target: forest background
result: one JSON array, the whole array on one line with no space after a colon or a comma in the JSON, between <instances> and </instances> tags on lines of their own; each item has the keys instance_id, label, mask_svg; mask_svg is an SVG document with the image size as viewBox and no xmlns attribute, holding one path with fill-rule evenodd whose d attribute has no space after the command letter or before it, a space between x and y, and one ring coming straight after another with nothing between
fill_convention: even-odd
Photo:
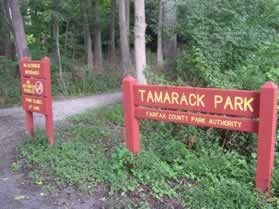
<instances>
[{"instance_id":1,"label":"forest background","mask_svg":"<svg viewBox=\"0 0 279 209\"><path fill-rule=\"evenodd\" d=\"M34 59L40 59L45 56L50 56L52 64L52 90L54 96L67 96L90 95L95 93L119 89L124 76L128 74L134 75L141 83L147 82L151 84L167 84L174 85L258 90L265 81L272 81L279 85L279 0L271 0L148 0L144 1L122 0L66 0L62 1L48 0L43 1L31 0L0 0L0 7L0 44L0 105L20 103L19 77L18 62L23 56L30 56ZM252 136L246 136L232 132L219 130L214 133L222 149L236 151L242 155L251 156L255 153L256 146ZM279 196L279 176L275 177L276 185L273 192ZM279 150L277 145L276 160L278 161ZM275 170L278 170L279 163L276 164Z\"/></svg>"}]
</instances>

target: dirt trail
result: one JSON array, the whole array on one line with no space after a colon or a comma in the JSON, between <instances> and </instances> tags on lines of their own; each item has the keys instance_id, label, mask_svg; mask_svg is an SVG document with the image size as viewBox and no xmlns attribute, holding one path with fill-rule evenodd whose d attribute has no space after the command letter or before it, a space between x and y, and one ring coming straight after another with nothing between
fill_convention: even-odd
<instances>
[{"instance_id":1,"label":"dirt trail","mask_svg":"<svg viewBox=\"0 0 279 209\"><path fill-rule=\"evenodd\" d=\"M16 143L20 141L24 135L25 130L24 117L24 113L22 109L18 107L14 108L0 109L0 209L49 209L62 208L74 209L83 208L98 208L98 202L96 198L88 199L85 201L73 196L71 191L64 191L60 194L54 194L51 196L45 196L41 187L31 184L20 174L15 173L11 171L10 167L15 158L15 153ZM121 93L112 93L110 94L106 94L75 99L59 101L54 102L53 107L55 125L58 125L60 121L69 116L80 113L93 108L115 103L121 101ZM35 124L44 125L44 118L40 115L35 114ZM14 199L19 196L24 196L25 198L21 200L16 200Z\"/></svg>"}]
</instances>

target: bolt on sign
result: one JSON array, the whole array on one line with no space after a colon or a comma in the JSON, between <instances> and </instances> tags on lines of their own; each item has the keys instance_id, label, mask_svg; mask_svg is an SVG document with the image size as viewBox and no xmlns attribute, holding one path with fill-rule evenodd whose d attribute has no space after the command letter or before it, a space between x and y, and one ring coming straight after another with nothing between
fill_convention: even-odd
<instances>
[{"instance_id":1,"label":"bolt on sign","mask_svg":"<svg viewBox=\"0 0 279 209\"><path fill-rule=\"evenodd\" d=\"M258 139L257 161L256 176L256 189L266 192L270 191L270 186L274 159L275 139L276 126L277 96L278 88L274 83L270 82L265 83L261 88L260 92L255 91L233 90L206 88L179 87L169 86L147 85L139 85L134 78L129 76L124 79L122 84L124 109L124 119L126 142L129 151L135 154L140 151L139 120L144 119L194 125L195 126L212 127L245 132L258 133Z\"/></svg>"},{"instance_id":2,"label":"bolt on sign","mask_svg":"<svg viewBox=\"0 0 279 209\"><path fill-rule=\"evenodd\" d=\"M29 135L34 136L34 123L33 114L34 112L39 113L45 115L46 132L48 136L49 144L52 145L54 144L53 123L52 101L51 88L50 65L50 60L46 57L39 61L32 61L30 58L26 57L20 61L21 82L22 102L23 108L26 113L26 121L27 131Z\"/></svg>"}]
</instances>

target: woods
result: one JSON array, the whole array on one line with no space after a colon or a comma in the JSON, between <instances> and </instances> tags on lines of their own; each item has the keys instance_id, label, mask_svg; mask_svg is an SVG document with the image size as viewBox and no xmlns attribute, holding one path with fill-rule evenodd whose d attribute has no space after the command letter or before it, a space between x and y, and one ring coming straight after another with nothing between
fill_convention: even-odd
<instances>
[{"instance_id":1,"label":"woods","mask_svg":"<svg viewBox=\"0 0 279 209\"><path fill-rule=\"evenodd\" d=\"M1 13L5 17L2 21L1 27L1 31L5 31L1 39L1 55L10 60L17 61L21 59L25 56L38 58L42 55L49 55L53 57L53 63L57 63L59 78L62 84L58 86L60 93L64 94L68 94L67 85L71 85L72 81L68 79L67 75L72 74L74 78L76 74L88 74L92 77L95 74L102 73L108 75L105 71L113 66L113 68L118 69L118 74L122 77L128 74L135 75L141 83L147 83L144 72L147 66L147 60L151 65L153 57L147 58L146 49L152 53L158 53L159 64L163 67L163 60L174 63L176 56L176 41L177 41L175 29L176 23L176 1L135 1L125 0L117 1L113 0L109 1L95 0L91 1L85 0L70 0L63 2L57 2L50 0L42 2L37 2L33 0L14 1L1 0ZM146 24L145 11L146 7L155 8L151 15L156 17L155 22L151 24ZM75 73L77 67L69 66L67 60L75 64L73 65L84 65L85 70L79 70ZM152 44L158 39L158 49ZM155 33L156 24L158 29ZM147 35L150 39L146 40Z\"/></svg>"},{"instance_id":2,"label":"woods","mask_svg":"<svg viewBox=\"0 0 279 209\"><path fill-rule=\"evenodd\" d=\"M242 68L244 73L254 72L250 66L257 65L257 74L270 74L267 69L276 68L277 63L273 64L275 59L268 56L263 52L267 47L274 51L277 41L276 31L277 27L276 16L278 12L274 1L270 0L265 2L258 0L254 3L237 1L233 3L226 2L220 3L197 1L170 1L160 0L143 2L126 0L121 1L87 0L70 0L63 2L48 1L38 2L31 0L14 1L1 0L1 13L4 17L1 21L1 54L8 59L15 61L25 56L40 57L39 55L50 55L54 57L54 62L61 62L62 68L65 68L65 80L67 72L75 74L73 67L67 65L68 60L76 65L84 64L90 74L103 73L112 66L123 76L128 74L136 75L141 82L146 83L141 72L148 67L154 69L155 63L159 66L164 67L166 71L171 71L172 76L181 77L180 71L196 78L187 79L187 83L197 79L206 85L216 84L220 83L218 78L222 75L234 73ZM260 57L265 60L266 65L259 68ZM206 74L212 69L212 76ZM61 55L61 61L59 61L59 50ZM272 77L275 74L271 70ZM246 15L245 19L240 18ZM275 53L271 53L273 58ZM183 68L187 65L187 69Z\"/></svg>"},{"instance_id":3,"label":"woods","mask_svg":"<svg viewBox=\"0 0 279 209\"><path fill-rule=\"evenodd\" d=\"M87 0L42 1L34 0L0 0L0 99L0 107L21 104L22 85L18 62L25 56L37 61L46 56L51 60L51 91L54 101L63 100L63 106L69 105L67 112L77 108L64 100L70 98L89 96L101 101L100 97L93 95L113 92L120 97L124 95L124 103L90 111L70 119L55 130L55 143L52 148L48 147L44 134L37 134L35 139L25 139L17 150L18 157L14 167L25 172L35 182L43 182L48 189L54 187L64 188L70 186L78 195L98 193L97 203L105 208L119 203L119 208L195 208L222 209L279 208L279 138L276 99L278 102L277 87L279 80L279 0ZM35 110L29 93L36 82L28 75L24 84L31 88L25 92L27 100L25 108ZM266 123L265 115L272 119L272 123ZM265 194L254 188L264 188ZM39 90L45 89L42 82ZM37 95L41 102L43 96ZM83 103L90 102L84 98Z\"/></svg>"}]
</instances>

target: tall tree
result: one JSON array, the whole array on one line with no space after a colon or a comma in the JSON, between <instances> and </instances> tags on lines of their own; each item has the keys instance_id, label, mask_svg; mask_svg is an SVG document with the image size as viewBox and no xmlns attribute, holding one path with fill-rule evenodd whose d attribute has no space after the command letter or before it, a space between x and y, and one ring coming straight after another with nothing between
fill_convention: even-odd
<instances>
[{"instance_id":1,"label":"tall tree","mask_svg":"<svg viewBox=\"0 0 279 209\"><path fill-rule=\"evenodd\" d=\"M126 19L128 34L128 38L129 40L130 30L130 1L132 0L124 0L126 1L125 4L125 11Z\"/></svg>"},{"instance_id":2,"label":"tall tree","mask_svg":"<svg viewBox=\"0 0 279 209\"><path fill-rule=\"evenodd\" d=\"M91 35L89 26L88 17L87 9L88 7L88 0L80 0L80 5L81 13L83 21L84 35L85 48L86 54L86 60L88 65L91 70L93 69L93 59L92 42Z\"/></svg>"},{"instance_id":3,"label":"tall tree","mask_svg":"<svg viewBox=\"0 0 279 209\"><path fill-rule=\"evenodd\" d=\"M110 33L110 57L111 63L114 63L116 58L116 53L115 36L115 26L116 10L116 0L111 0L111 16Z\"/></svg>"},{"instance_id":4,"label":"tall tree","mask_svg":"<svg viewBox=\"0 0 279 209\"><path fill-rule=\"evenodd\" d=\"M15 40L15 44L17 53L17 59L20 60L25 56L30 56L30 52L27 44L25 31L24 26L23 18L21 14L20 8L17 0L8 0L7 4L8 10L10 13L10 18L13 30Z\"/></svg>"},{"instance_id":5,"label":"tall tree","mask_svg":"<svg viewBox=\"0 0 279 209\"><path fill-rule=\"evenodd\" d=\"M121 63L121 67L123 70L125 75L129 74L130 69L131 65L130 55L130 51L128 37L127 23L126 19L125 10L125 0L119 0L119 16L120 34L120 39Z\"/></svg>"},{"instance_id":6,"label":"tall tree","mask_svg":"<svg viewBox=\"0 0 279 209\"><path fill-rule=\"evenodd\" d=\"M137 79L140 83L145 84L146 84L146 79L144 74L144 70L146 66L146 54L145 35L146 28L145 15L145 1L143 0L135 0L135 51Z\"/></svg>"},{"instance_id":7,"label":"tall tree","mask_svg":"<svg viewBox=\"0 0 279 209\"><path fill-rule=\"evenodd\" d=\"M11 36L10 32L10 28L8 25L6 18L1 18L0 21L0 35L1 33L0 40L0 46L2 46L0 49L0 55L4 55L4 56L12 58L11 53L12 49ZM0 15L1 17L5 17L5 12L3 11L4 7L3 8L2 3L0 0Z\"/></svg>"},{"instance_id":8,"label":"tall tree","mask_svg":"<svg viewBox=\"0 0 279 209\"><path fill-rule=\"evenodd\" d=\"M162 34L162 30L163 14L163 8L164 0L160 0L159 13L158 27L157 34L157 64L160 66L162 66L164 61L163 57Z\"/></svg>"},{"instance_id":9,"label":"tall tree","mask_svg":"<svg viewBox=\"0 0 279 209\"><path fill-rule=\"evenodd\" d=\"M95 67L100 70L103 69L103 58L102 43L102 39L100 23L99 5L99 0L93 0L93 7L94 25L94 47L95 63Z\"/></svg>"},{"instance_id":10,"label":"tall tree","mask_svg":"<svg viewBox=\"0 0 279 209\"><path fill-rule=\"evenodd\" d=\"M176 23L176 0L167 0L163 2L163 51L165 59L169 62L171 62L176 59L177 45L177 35L175 31Z\"/></svg>"},{"instance_id":11,"label":"tall tree","mask_svg":"<svg viewBox=\"0 0 279 209\"><path fill-rule=\"evenodd\" d=\"M59 29L59 22L57 18L56 17L54 21L57 23L55 23L56 29L55 28L56 35L55 33L56 46L56 50L59 66L59 75L62 85L62 90L64 95L67 95L67 89L65 81L63 76L63 72L62 61L60 49L59 32L60 34Z\"/></svg>"}]
</instances>

